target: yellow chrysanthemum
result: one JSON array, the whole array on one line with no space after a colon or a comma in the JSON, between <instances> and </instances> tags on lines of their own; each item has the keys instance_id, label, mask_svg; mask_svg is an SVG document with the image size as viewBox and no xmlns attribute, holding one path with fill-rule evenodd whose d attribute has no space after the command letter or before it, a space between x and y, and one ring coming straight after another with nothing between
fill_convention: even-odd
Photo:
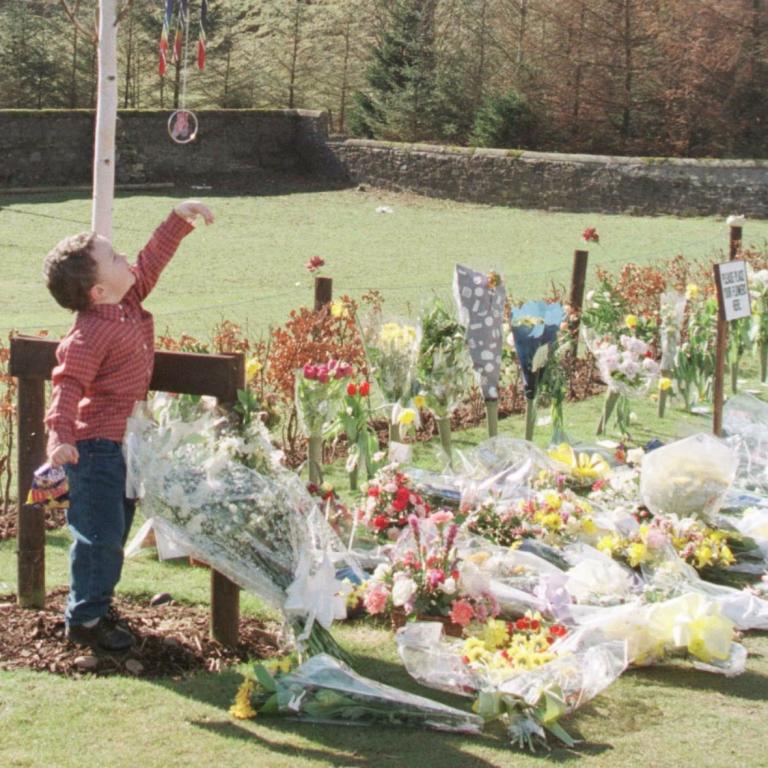
<instances>
[{"instance_id":1,"label":"yellow chrysanthemum","mask_svg":"<svg viewBox=\"0 0 768 768\"><path fill-rule=\"evenodd\" d=\"M598 550L605 553L605 554L612 555L618 546L618 540L612 535L603 536L598 542L596 546Z\"/></svg>"},{"instance_id":2,"label":"yellow chrysanthemum","mask_svg":"<svg viewBox=\"0 0 768 768\"><path fill-rule=\"evenodd\" d=\"M249 678L245 678L237 691L234 703L229 710L229 714L238 719L249 719L253 718L257 715L257 711L251 706L251 699L254 689L254 682Z\"/></svg>"},{"instance_id":3,"label":"yellow chrysanthemum","mask_svg":"<svg viewBox=\"0 0 768 768\"><path fill-rule=\"evenodd\" d=\"M691 283L686 286L686 297L689 301L698 298L700 291L699 286L693 283Z\"/></svg>"},{"instance_id":4,"label":"yellow chrysanthemum","mask_svg":"<svg viewBox=\"0 0 768 768\"><path fill-rule=\"evenodd\" d=\"M500 648L507 643L509 636L506 623L495 619L489 619L482 631L482 638L486 646L490 649L495 650Z\"/></svg>"},{"instance_id":5,"label":"yellow chrysanthemum","mask_svg":"<svg viewBox=\"0 0 768 768\"><path fill-rule=\"evenodd\" d=\"M401 411L398 417L398 423L405 426L411 425L415 421L416 413L413 409L407 408Z\"/></svg>"},{"instance_id":6,"label":"yellow chrysanthemum","mask_svg":"<svg viewBox=\"0 0 768 768\"><path fill-rule=\"evenodd\" d=\"M582 519L581 524L582 531L587 535L594 535L597 531L597 526L591 518L587 517Z\"/></svg>"},{"instance_id":7,"label":"yellow chrysanthemum","mask_svg":"<svg viewBox=\"0 0 768 768\"><path fill-rule=\"evenodd\" d=\"M672 386L672 380L667 377L661 377L659 381L658 387L660 391L668 391Z\"/></svg>"},{"instance_id":8,"label":"yellow chrysanthemum","mask_svg":"<svg viewBox=\"0 0 768 768\"><path fill-rule=\"evenodd\" d=\"M630 567L635 567L641 564L645 559L647 555L647 548L645 544L641 542L633 542L627 549L627 555Z\"/></svg>"},{"instance_id":9,"label":"yellow chrysanthemum","mask_svg":"<svg viewBox=\"0 0 768 768\"><path fill-rule=\"evenodd\" d=\"M562 500L560 495L553 491L549 491L544 494L544 501L547 507L548 507L552 510L558 510L562 505Z\"/></svg>"},{"instance_id":10,"label":"yellow chrysanthemum","mask_svg":"<svg viewBox=\"0 0 768 768\"><path fill-rule=\"evenodd\" d=\"M712 564L714 560L714 553L712 547L707 543L705 542L695 549L696 564L697 568L703 568Z\"/></svg>"},{"instance_id":11,"label":"yellow chrysanthemum","mask_svg":"<svg viewBox=\"0 0 768 768\"><path fill-rule=\"evenodd\" d=\"M422 395L417 395L413 397L413 403L416 408L421 409L426 408L426 398Z\"/></svg>"},{"instance_id":12,"label":"yellow chrysanthemum","mask_svg":"<svg viewBox=\"0 0 768 768\"><path fill-rule=\"evenodd\" d=\"M624 321L627 328L632 329L636 328L638 323L638 319L636 315L632 314L625 315Z\"/></svg>"}]
</instances>

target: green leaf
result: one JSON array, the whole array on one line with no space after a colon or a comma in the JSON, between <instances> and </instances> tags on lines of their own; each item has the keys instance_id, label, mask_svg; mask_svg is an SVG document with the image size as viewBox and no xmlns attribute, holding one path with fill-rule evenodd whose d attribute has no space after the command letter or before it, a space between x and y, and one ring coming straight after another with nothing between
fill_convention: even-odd
<instances>
[{"instance_id":1,"label":"green leaf","mask_svg":"<svg viewBox=\"0 0 768 768\"><path fill-rule=\"evenodd\" d=\"M254 674L257 680L262 687L269 692L277 692L276 684L274 679L267 669L260 664L254 666Z\"/></svg>"}]
</instances>

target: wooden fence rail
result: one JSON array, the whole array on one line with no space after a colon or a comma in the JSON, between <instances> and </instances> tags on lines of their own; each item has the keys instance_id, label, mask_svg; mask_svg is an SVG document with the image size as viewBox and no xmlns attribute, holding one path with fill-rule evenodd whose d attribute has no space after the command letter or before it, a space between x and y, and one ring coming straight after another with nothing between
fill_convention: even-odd
<instances>
[{"instance_id":1,"label":"wooden fence rail","mask_svg":"<svg viewBox=\"0 0 768 768\"><path fill-rule=\"evenodd\" d=\"M35 470L47 459L44 421L45 403L45 384L56 364L55 350L59 342L30 336L15 336L11 341L9 373L18 379L18 556L18 601L22 607L43 608L45 601L45 538L44 511L40 506L24 504ZM150 390L216 397L224 408L230 407L237 401L237 390L245 387L245 362L242 354L217 355L156 351ZM239 588L222 574L211 570L211 634L218 641L230 645L237 643L239 618Z\"/></svg>"}]
</instances>

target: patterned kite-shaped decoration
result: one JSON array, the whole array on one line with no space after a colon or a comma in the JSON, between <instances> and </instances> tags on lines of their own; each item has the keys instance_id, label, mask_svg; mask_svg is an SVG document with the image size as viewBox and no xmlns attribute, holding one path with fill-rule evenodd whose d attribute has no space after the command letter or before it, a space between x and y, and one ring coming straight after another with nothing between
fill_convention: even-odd
<instances>
[{"instance_id":1,"label":"patterned kite-shaped decoration","mask_svg":"<svg viewBox=\"0 0 768 768\"><path fill-rule=\"evenodd\" d=\"M502 330L506 298L506 293L498 273L485 274L457 264L455 269L454 284L454 294L460 321L465 327L467 344L474 369L479 378L484 400L491 401L498 399L498 393L503 342Z\"/></svg>"}]
</instances>

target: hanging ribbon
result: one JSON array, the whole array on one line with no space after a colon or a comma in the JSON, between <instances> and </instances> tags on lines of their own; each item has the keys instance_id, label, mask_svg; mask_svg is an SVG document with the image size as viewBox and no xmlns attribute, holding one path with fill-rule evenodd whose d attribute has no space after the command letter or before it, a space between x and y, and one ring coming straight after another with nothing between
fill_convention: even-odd
<instances>
[{"instance_id":1,"label":"hanging ribbon","mask_svg":"<svg viewBox=\"0 0 768 768\"><path fill-rule=\"evenodd\" d=\"M202 71L204 69L206 60L206 43L207 41L205 28L207 24L207 0L202 0L201 4L199 34L197 46L197 63L198 69Z\"/></svg>"},{"instance_id":2,"label":"hanging ribbon","mask_svg":"<svg viewBox=\"0 0 768 768\"><path fill-rule=\"evenodd\" d=\"M180 0L174 43L173 58L174 62L179 62L182 58L182 49L184 37L184 31L188 22L188 0Z\"/></svg>"},{"instance_id":3,"label":"hanging ribbon","mask_svg":"<svg viewBox=\"0 0 768 768\"><path fill-rule=\"evenodd\" d=\"M158 69L160 76L164 76L167 70L167 57L169 45L169 37L170 29L173 13L174 0L166 0L165 13L163 19L163 26L159 46L159 64Z\"/></svg>"}]
</instances>

